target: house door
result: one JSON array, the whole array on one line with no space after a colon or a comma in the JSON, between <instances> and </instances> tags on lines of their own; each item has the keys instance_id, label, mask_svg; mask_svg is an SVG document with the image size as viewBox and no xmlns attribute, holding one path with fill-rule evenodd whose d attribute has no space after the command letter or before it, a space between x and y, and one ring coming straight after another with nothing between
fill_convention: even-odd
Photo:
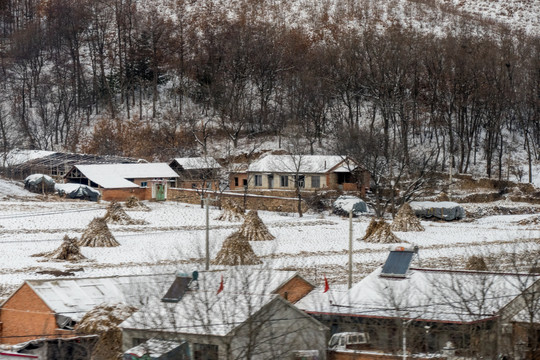
<instances>
[{"instance_id":1,"label":"house door","mask_svg":"<svg viewBox=\"0 0 540 360\"><path fill-rule=\"evenodd\" d=\"M165 185L163 184L156 184L156 200L159 201L164 201L165 199Z\"/></svg>"},{"instance_id":2,"label":"house door","mask_svg":"<svg viewBox=\"0 0 540 360\"><path fill-rule=\"evenodd\" d=\"M271 189L273 188L273 178L274 180L273 174L269 175L268 176L268 188Z\"/></svg>"}]
</instances>

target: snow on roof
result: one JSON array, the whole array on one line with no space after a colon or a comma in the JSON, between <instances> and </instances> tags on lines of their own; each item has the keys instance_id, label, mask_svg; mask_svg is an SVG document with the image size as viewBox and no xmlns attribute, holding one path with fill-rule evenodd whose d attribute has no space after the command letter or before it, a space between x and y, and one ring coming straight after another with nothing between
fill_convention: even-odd
<instances>
[{"instance_id":1,"label":"snow on roof","mask_svg":"<svg viewBox=\"0 0 540 360\"><path fill-rule=\"evenodd\" d=\"M255 269L249 267L245 269L237 268L214 271L200 271L197 282L192 282L187 290L177 303L157 301L153 301L124 322L121 327L133 329L150 329L158 327L164 331L173 331L181 333L225 335L244 322L252 315L278 297L275 293L283 285L299 274L295 271L290 271ZM179 273L179 276L187 276L191 277L191 273ZM223 290L218 294L221 283L223 277Z\"/></svg>"},{"instance_id":2,"label":"snow on roof","mask_svg":"<svg viewBox=\"0 0 540 360\"><path fill-rule=\"evenodd\" d=\"M448 201L434 202L436 201L413 201L409 203L411 204L410 205L413 210L418 210L436 208L446 208L451 209L457 207L462 207L459 203Z\"/></svg>"},{"instance_id":3,"label":"snow on roof","mask_svg":"<svg viewBox=\"0 0 540 360\"><path fill-rule=\"evenodd\" d=\"M10 166L14 166L22 164L28 161L45 157L57 153L52 151L35 150L12 149L6 156L6 165Z\"/></svg>"},{"instance_id":4,"label":"snow on roof","mask_svg":"<svg viewBox=\"0 0 540 360\"><path fill-rule=\"evenodd\" d=\"M487 319L496 315L505 305L518 296L535 281L540 280L540 276L534 276L530 274L510 274L469 271L453 271L426 269L411 269L406 278L402 279L379 276L382 268L379 268L355 285L346 293L335 300L332 305L326 301L312 301L304 304L303 308L308 312L317 313L332 313L352 316L402 318L449 322L473 322Z\"/></svg>"},{"instance_id":5,"label":"snow on roof","mask_svg":"<svg viewBox=\"0 0 540 360\"><path fill-rule=\"evenodd\" d=\"M130 188L139 186L125 179L148 178L175 178L179 175L165 163L137 163L135 164L103 164L81 165L75 165L76 168L90 180L104 188Z\"/></svg>"},{"instance_id":6,"label":"snow on roof","mask_svg":"<svg viewBox=\"0 0 540 360\"><path fill-rule=\"evenodd\" d=\"M174 160L186 170L195 169L217 169L221 168L218 162L212 157L191 157L189 158L175 158Z\"/></svg>"},{"instance_id":7,"label":"snow on roof","mask_svg":"<svg viewBox=\"0 0 540 360\"><path fill-rule=\"evenodd\" d=\"M186 343L184 342L171 341L158 339L153 338L148 340L145 342L126 351L125 353L136 356L141 359L145 355L149 355L151 359L156 359L163 355L164 355Z\"/></svg>"},{"instance_id":8,"label":"snow on roof","mask_svg":"<svg viewBox=\"0 0 540 360\"><path fill-rule=\"evenodd\" d=\"M85 314L96 306L105 303L110 304L119 302L133 305L137 305L150 294L161 295L173 280L174 276L167 274L151 275L121 276L109 277L32 280L25 281L54 313L66 316L78 322Z\"/></svg>"},{"instance_id":9,"label":"snow on roof","mask_svg":"<svg viewBox=\"0 0 540 360\"><path fill-rule=\"evenodd\" d=\"M90 189L90 190L94 192L98 191L86 185L75 183L65 183L63 184L55 184L55 190L60 191L62 191L66 193L70 193L77 190L81 187Z\"/></svg>"},{"instance_id":10,"label":"snow on roof","mask_svg":"<svg viewBox=\"0 0 540 360\"><path fill-rule=\"evenodd\" d=\"M344 156L332 155L267 155L262 158L250 164L248 168L248 172L266 172L289 173L294 173L298 172L305 173L325 173L338 165L346 159ZM350 171L357 167L353 162L350 162ZM344 164L345 167L349 168L345 162Z\"/></svg>"},{"instance_id":11,"label":"snow on roof","mask_svg":"<svg viewBox=\"0 0 540 360\"><path fill-rule=\"evenodd\" d=\"M209 271L203 271L199 272L198 282L199 289L212 292L219 288L222 275L224 284L223 291L225 293L267 294L275 293L282 286L295 277L299 275L297 271L257 269L249 268L245 269L241 268L233 268L225 270ZM186 276L192 276L188 272Z\"/></svg>"},{"instance_id":12,"label":"snow on roof","mask_svg":"<svg viewBox=\"0 0 540 360\"><path fill-rule=\"evenodd\" d=\"M145 330L156 329L165 332L169 332L189 334L199 334L221 336L225 336L248 320L253 315L270 303L279 299L279 295L254 295L223 293L199 291L189 291L178 303L164 302L154 299L147 305L120 324L120 328Z\"/></svg>"}]
</instances>

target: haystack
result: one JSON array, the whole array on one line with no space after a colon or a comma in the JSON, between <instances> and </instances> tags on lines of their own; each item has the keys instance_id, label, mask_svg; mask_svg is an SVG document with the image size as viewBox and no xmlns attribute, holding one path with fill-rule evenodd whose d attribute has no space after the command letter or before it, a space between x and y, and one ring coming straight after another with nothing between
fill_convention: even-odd
<instances>
[{"instance_id":1,"label":"haystack","mask_svg":"<svg viewBox=\"0 0 540 360\"><path fill-rule=\"evenodd\" d=\"M391 230L390 225L382 219L379 220L373 219L369 225L363 240L367 242L378 243L403 243L404 241L400 240Z\"/></svg>"},{"instance_id":2,"label":"haystack","mask_svg":"<svg viewBox=\"0 0 540 360\"><path fill-rule=\"evenodd\" d=\"M77 238L70 238L69 236L65 235L63 239L63 242L58 249L54 250L45 256L53 259L71 261L76 261L86 259L86 257L81 253L80 248L77 244Z\"/></svg>"},{"instance_id":3,"label":"haystack","mask_svg":"<svg viewBox=\"0 0 540 360\"><path fill-rule=\"evenodd\" d=\"M246 237L239 232L235 232L227 237L223 243L221 250L218 253L216 257L211 263L215 265L226 265L230 266L239 265L252 265L261 264L260 260L254 252Z\"/></svg>"},{"instance_id":4,"label":"haystack","mask_svg":"<svg viewBox=\"0 0 540 360\"><path fill-rule=\"evenodd\" d=\"M127 225L141 225L147 223L143 220L135 220L130 217L123 209L120 203L116 202L117 201L112 201L108 207L107 212L104 218L107 222L112 224Z\"/></svg>"},{"instance_id":5,"label":"haystack","mask_svg":"<svg viewBox=\"0 0 540 360\"><path fill-rule=\"evenodd\" d=\"M216 220L227 221L239 221L243 219L244 217L244 212L240 206L234 202L227 199L223 203L222 207L223 211L220 215L220 216L216 218Z\"/></svg>"},{"instance_id":6,"label":"haystack","mask_svg":"<svg viewBox=\"0 0 540 360\"><path fill-rule=\"evenodd\" d=\"M110 231L107 225L105 218L94 218L88 226L81 237L78 243L79 246L98 247L115 247L120 245L116 240Z\"/></svg>"},{"instance_id":7,"label":"haystack","mask_svg":"<svg viewBox=\"0 0 540 360\"><path fill-rule=\"evenodd\" d=\"M32 255L34 257L46 257L55 260L76 261L85 259L87 258L80 253L80 248L77 244L77 238L70 238L69 236L65 235L62 243L59 248L53 251L49 252L40 253Z\"/></svg>"},{"instance_id":8,"label":"haystack","mask_svg":"<svg viewBox=\"0 0 540 360\"><path fill-rule=\"evenodd\" d=\"M135 196L131 196L126 200L125 207L128 209L138 211L149 211L151 210L148 206L143 203Z\"/></svg>"},{"instance_id":9,"label":"haystack","mask_svg":"<svg viewBox=\"0 0 540 360\"><path fill-rule=\"evenodd\" d=\"M539 225L540 223L540 215L537 215L523 219L519 221L518 222L519 225Z\"/></svg>"},{"instance_id":10,"label":"haystack","mask_svg":"<svg viewBox=\"0 0 540 360\"><path fill-rule=\"evenodd\" d=\"M437 195L436 201L441 202L450 201L448 194L443 191Z\"/></svg>"},{"instance_id":11,"label":"haystack","mask_svg":"<svg viewBox=\"0 0 540 360\"><path fill-rule=\"evenodd\" d=\"M465 266L466 270L485 271L489 270L488 269L485 261L483 257L481 256L474 256L474 255L469 257Z\"/></svg>"},{"instance_id":12,"label":"haystack","mask_svg":"<svg viewBox=\"0 0 540 360\"><path fill-rule=\"evenodd\" d=\"M425 231L424 227L421 225L420 221L416 216L414 212L408 203L404 203L400 208L397 214L392 223L391 228L392 231L401 231L405 232L410 231Z\"/></svg>"},{"instance_id":13,"label":"haystack","mask_svg":"<svg viewBox=\"0 0 540 360\"><path fill-rule=\"evenodd\" d=\"M122 333L118 325L130 316L137 310L135 307L119 303L114 305L102 304L95 307L83 316L76 329L78 334L88 335L95 334L99 335L99 339L94 348L92 354L92 359L114 360L121 358L122 352Z\"/></svg>"},{"instance_id":14,"label":"haystack","mask_svg":"<svg viewBox=\"0 0 540 360\"><path fill-rule=\"evenodd\" d=\"M258 212L255 210L250 210L246 216L245 220L240 229L239 232L246 237L248 241L263 241L276 239L268 230L266 226L262 221L258 215Z\"/></svg>"}]
</instances>

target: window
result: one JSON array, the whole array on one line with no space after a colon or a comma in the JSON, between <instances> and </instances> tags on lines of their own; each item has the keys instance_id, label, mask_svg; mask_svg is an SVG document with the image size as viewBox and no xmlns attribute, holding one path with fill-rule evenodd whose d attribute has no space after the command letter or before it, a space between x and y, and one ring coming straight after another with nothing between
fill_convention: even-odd
<instances>
[{"instance_id":1,"label":"window","mask_svg":"<svg viewBox=\"0 0 540 360\"><path fill-rule=\"evenodd\" d=\"M311 179L311 187L314 188L320 188L320 176L312 176Z\"/></svg>"},{"instance_id":2,"label":"window","mask_svg":"<svg viewBox=\"0 0 540 360\"><path fill-rule=\"evenodd\" d=\"M196 360L218 360L218 346L216 345L204 344L200 344L194 343L193 346L193 359Z\"/></svg>"},{"instance_id":3,"label":"window","mask_svg":"<svg viewBox=\"0 0 540 360\"><path fill-rule=\"evenodd\" d=\"M145 182L141 182L141 187L147 187L148 186L146 180Z\"/></svg>"},{"instance_id":4,"label":"window","mask_svg":"<svg viewBox=\"0 0 540 360\"><path fill-rule=\"evenodd\" d=\"M298 175L298 177L295 176L295 182L297 182L296 186L297 185L300 188L304 188L305 186L305 176L303 175Z\"/></svg>"},{"instance_id":5,"label":"window","mask_svg":"<svg viewBox=\"0 0 540 360\"><path fill-rule=\"evenodd\" d=\"M254 179L255 186L262 186L262 175L256 175L255 174Z\"/></svg>"},{"instance_id":6,"label":"window","mask_svg":"<svg viewBox=\"0 0 540 360\"><path fill-rule=\"evenodd\" d=\"M239 181L238 177L235 177L234 180L234 184L235 186L239 186Z\"/></svg>"},{"instance_id":7,"label":"window","mask_svg":"<svg viewBox=\"0 0 540 360\"><path fill-rule=\"evenodd\" d=\"M289 185L289 180L288 176L280 176L280 183L281 187L288 187Z\"/></svg>"},{"instance_id":8,"label":"window","mask_svg":"<svg viewBox=\"0 0 540 360\"><path fill-rule=\"evenodd\" d=\"M247 179L242 179L243 186L246 187L248 186L248 182Z\"/></svg>"}]
</instances>

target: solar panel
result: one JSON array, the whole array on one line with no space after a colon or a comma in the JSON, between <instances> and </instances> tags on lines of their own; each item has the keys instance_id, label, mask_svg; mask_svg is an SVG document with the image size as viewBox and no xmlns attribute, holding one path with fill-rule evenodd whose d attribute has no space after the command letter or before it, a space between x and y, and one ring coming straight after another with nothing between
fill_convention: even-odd
<instances>
[{"instance_id":1,"label":"solar panel","mask_svg":"<svg viewBox=\"0 0 540 360\"><path fill-rule=\"evenodd\" d=\"M381 276L401 277L405 277L408 270L413 257L415 253L414 251L398 250L394 251L391 251L382 269Z\"/></svg>"},{"instance_id":2,"label":"solar panel","mask_svg":"<svg viewBox=\"0 0 540 360\"><path fill-rule=\"evenodd\" d=\"M191 277L183 277L177 276L165 295L162 299L163 302L179 302L187 290L188 286L192 279Z\"/></svg>"}]
</instances>

